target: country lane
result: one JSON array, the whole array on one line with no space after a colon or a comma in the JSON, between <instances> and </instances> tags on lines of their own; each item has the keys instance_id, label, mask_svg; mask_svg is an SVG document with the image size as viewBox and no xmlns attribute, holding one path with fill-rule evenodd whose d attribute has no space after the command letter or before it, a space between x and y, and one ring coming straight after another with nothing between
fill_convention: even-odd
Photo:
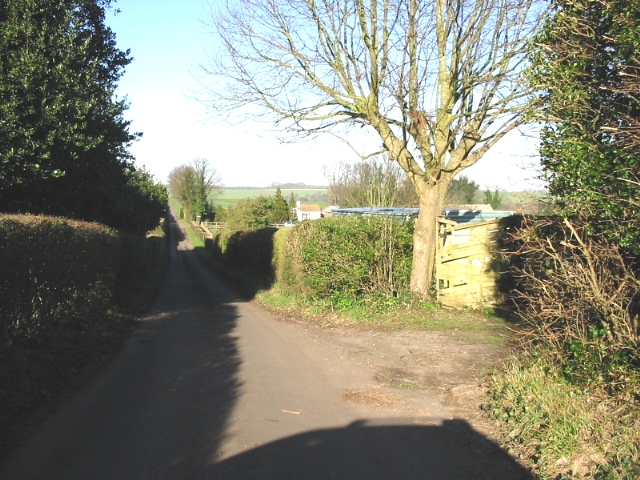
<instances>
[{"instance_id":1,"label":"country lane","mask_svg":"<svg viewBox=\"0 0 640 480\"><path fill-rule=\"evenodd\" d=\"M463 420L442 418L406 418L371 407L346 402L342 395L350 386L370 381L371 371L340 354L339 346L327 344L308 334L303 325L278 321L268 312L234 294L202 266L174 218L171 224L171 258L166 282L154 306L118 356L83 389L57 408L0 468L1 480L66 480L343 479L347 480L408 479L530 479L529 475L504 452Z\"/></svg>"}]
</instances>

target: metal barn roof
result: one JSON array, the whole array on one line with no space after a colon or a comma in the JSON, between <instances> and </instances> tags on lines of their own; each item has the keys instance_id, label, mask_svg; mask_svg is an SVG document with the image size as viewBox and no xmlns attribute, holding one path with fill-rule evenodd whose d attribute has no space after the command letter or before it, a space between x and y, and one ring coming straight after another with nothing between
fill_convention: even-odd
<instances>
[{"instance_id":1,"label":"metal barn roof","mask_svg":"<svg viewBox=\"0 0 640 480\"><path fill-rule=\"evenodd\" d=\"M333 210L333 216L349 216L353 215L372 216L379 216L377 215L400 217L407 219L416 217L419 212L418 208L377 207L357 207L355 208L340 208ZM448 219L460 223L473 223L489 221L514 215L513 211L475 210L453 209L448 209L443 211L443 215Z\"/></svg>"}]
</instances>

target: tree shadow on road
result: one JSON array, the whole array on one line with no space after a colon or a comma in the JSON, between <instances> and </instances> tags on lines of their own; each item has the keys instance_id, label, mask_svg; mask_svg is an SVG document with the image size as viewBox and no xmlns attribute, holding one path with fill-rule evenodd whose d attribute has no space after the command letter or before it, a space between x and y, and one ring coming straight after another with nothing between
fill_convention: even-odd
<instances>
[{"instance_id":1,"label":"tree shadow on road","mask_svg":"<svg viewBox=\"0 0 640 480\"><path fill-rule=\"evenodd\" d=\"M158 300L156 309L162 317L164 312L170 312L157 327L166 339L166 344L156 349L158 357L154 361L161 365L169 403L149 425L148 443L141 450L152 450L152 454L141 461L142 470L134 474L130 467L117 478L179 479L197 478L205 465L209 464L222 439L242 384L238 376L241 361L234 331L237 324L237 309L233 303L240 300L239 296L223 284L203 266L195 252L185 242L186 238L181 228L172 228L171 243L172 260L166 286ZM166 424L158 429L157 421ZM147 412L153 418L155 412Z\"/></svg>"},{"instance_id":2,"label":"tree shadow on road","mask_svg":"<svg viewBox=\"0 0 640 480\"><path fill-rule=\"evenodd\" d=\"M191 291L197 296L218 296L214 314L220 324L218 351L225 357L225 366L201 369L194 378L193 388L212 388L211 383L197 387L199 382L206 382L202 376L211 376L220 390L220 403L216 406L205 404L199 418L210 418L202 425L192 425L194 431L210 430L208 439L180 448L161 460L154 478L255 479L297 480L334 478L348 480L404 479L437 480L530 480L534 478L529 471L519 464L494 442L475 430L465 420L449 420L437 425L420 425L405 419L393 419L355 422L345 427L309 431L275 441L227 458L219 450L230 414L241 386L235 374L240 361L232 333L236 315L233 303L242 299L214 279L209 272L200 272L198 276L209 280L193 285ZM202 268L195 260L185 262L192 278L194 271ZM186 260L194 252L185 252L180 255ZM217 284L208 291L206 285ZM218 454L222 460L215 462Z\"/></svg>"},{"instance_id":3,"label":"tree shadow on road","mask_svg":"<svg viewBox=\"0 0 640 480\"><path fill-rule=\"evenodd\" d=\"M254 479L300 480L315 479L374 480L378 479L463 480L530 480L534 478L529 471L518 463L494 442L475 430L465 420L448 420L439 425L419 425L406 420L396 419L375 422L359 421L344 427L309 431L262 445L228 458L218 450L226 423L224 415L230 413L239 387L233 375L233 369L223 372L222 379L232 383L221 385L229 403L216 413L220 419L207 426L221 429L195 454L186 450L181 454L175 453L163 462L165 470L155 478ZM216 292L226 291L218 308L222 316L228 319L230 328L234 321L233 302L243 299L221 285L216 285ZM231 362L237 353L229 351ZM218 454L223 460L215 461ZM198 268L192 264L189 269Z\"/></svg>"},{"instance_id":4,"label":"tree shadow on road","mask_svg":"<svg viewBox=\"0 0 640 480\"><path fill-rule=\"evenodd\" d=\"M220 244L221 238L219 237L205 239L205 247L195 247L196 251L213 270L227 283L246 300L252 300L258 292L271 288L275 281L275 270L272 262L274 253L274 236L277 231L277 228L268 227L259 229L233 232L227 240L224 249Z\"/></svg>"},{"instance_id":5,"label":"tree shadow on road","mask_svg":"<svg viewBox=\"0 0 640 480\"><path fill-rule=\"evenodd\" d=\"M301 479L315 479L374 480L379 479L480 480L533 480L533 476L493 442L477 432L465 420L449 420L438 426L402 425L370 425L364 422L355 422L343 428L310 431L261 446L212 465L203 478L223 478L228 479L251 478L288 480Z\"/></svg>"}]
</instances>

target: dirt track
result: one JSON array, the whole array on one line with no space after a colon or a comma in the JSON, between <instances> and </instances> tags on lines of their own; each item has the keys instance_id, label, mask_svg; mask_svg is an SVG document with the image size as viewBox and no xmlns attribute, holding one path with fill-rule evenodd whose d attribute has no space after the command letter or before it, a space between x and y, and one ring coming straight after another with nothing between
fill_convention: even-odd
<instances>
[{"instance_id":1,"label":"dirt track","mask_svg":"<svg viewBox=\"0 0 640 480\"><path fill-rule=\"evenodd\" d=\"M0 470L0 479L94 480L235 479L522 479L531 477L481 432L481 421L473 416L478 382L468 374L463 378L450 376L459 362L485 363L492 358L480 347L422 332L388 333L331 329L278 320L272 314L235 296L200 265L176 224L172 223L176 243L166 284L153 310L116 359L78 394L59 407ZM450 358L442 358L443 346L449 347Z\"/></svg>"}]
</instances>

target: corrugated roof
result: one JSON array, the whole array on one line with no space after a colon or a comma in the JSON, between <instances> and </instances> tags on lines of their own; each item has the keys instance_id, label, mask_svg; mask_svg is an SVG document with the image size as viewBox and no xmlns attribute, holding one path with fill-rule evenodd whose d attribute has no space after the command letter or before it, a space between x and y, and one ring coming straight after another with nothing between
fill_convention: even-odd
<instances>
[{"instance_id":1,"label":"corrugated roof","mask_svg":"<svg viewBox=\"0 0 640 480\"><path fill-rule=\"evenodd\" d=\"M495 220L502 218L509 217L515 213L511 211L481 210L445 210L443 213L447 219L460 223L474 223Z\"/></svg>"},{"instance_id":2,"label":"corrugated roof","mask_svg":"<svg viewBox=\"0 0 640 480\"><path fill-rule=\"evenodd\" d=\"M403 216L403 217L410 216L417 216L420 210L416 208L379 207L356 207L354 208L339 208L334 210L334 216L363 215L380 215Z\"/></svg>"},{"instance_id":3,"label":"corrugated roof","mask_svg":"<svg viewBox=\"0 0 640 480\"><path fill-rule=\"evenodd\" d=\"M511 211L474 210L451 209L443 211L443 215L447 218L458 223L473 223L493 220L510 216L515 213ZM333 216L365 215L363 216L379 215L394 216L408 218L416 217L419 212L418 208L377 207L358 207L356 208L340 208L333 211Z\"/></svg>"}]
</instances>

